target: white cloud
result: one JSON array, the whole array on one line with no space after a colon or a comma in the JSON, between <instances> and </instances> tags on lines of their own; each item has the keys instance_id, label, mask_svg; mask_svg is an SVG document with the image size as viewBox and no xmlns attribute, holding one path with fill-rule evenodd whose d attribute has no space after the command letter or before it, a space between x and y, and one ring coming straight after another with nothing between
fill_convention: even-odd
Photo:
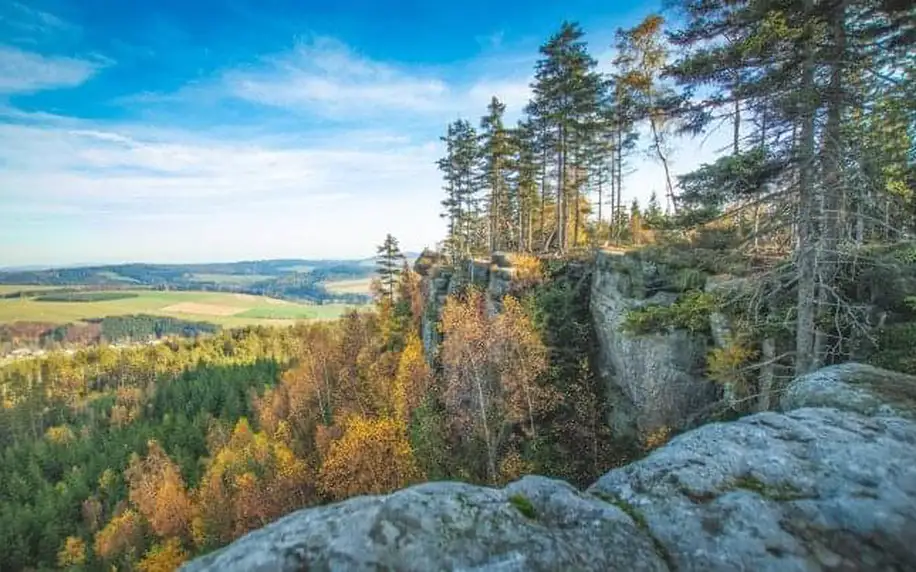
<instances>
[{"instance_id":1,"label":"white cloud","mask_svg":"<svg viewBox=\"0 0 916 572\"><path fill-rule=\"evenodd\" d=\"M449 82L433 73L376 61L358 54L336 40L320 37L309 43L301 43L289 52L263 60L259 66L227 71L223 76L224 86L232 96L266 105L336 118L353 118L397 112L418 115L479 114L493 94L520 107L527 98L529 78L527 74L464 85L460 82Z\"/></svg>"},{"instance_id":2,"label":"white cloud","mask_svg":"<svg viewBox=\"0 0 916 572\"><path fill-rule=\"evenodd\" d=\"M24 51L14 47L0 45L0 93L25 93L57 88L70 87L81 84L93 75L103 64L99 62L56 56L43 56L36 53Z\"/></svg>"},{"instance_id":3,"label":"white cloud","mask_svg":"<svg viewBox=\"0 0 916 572\"><path fill-rule=\"evenodd\" d=\"M0 233L0 265L39 262L55 263L85 260L195 260L290 256L368 256L385 232L395 233L406 247L413 249L433 244L441 235L439 177L433 162L439 153L435 144L418 144L395 134L385 137L377 132L342 134L338 140L318 144L287 141L271 136L241 142L210 137L179 130L157 132L154 138L142 129L89 122L33 122L27 125L10 123L0 125L0 226L8 228ZM78 226L79 232L66 242L48 238L68 221Z\"/></svg>"}]
</instances>

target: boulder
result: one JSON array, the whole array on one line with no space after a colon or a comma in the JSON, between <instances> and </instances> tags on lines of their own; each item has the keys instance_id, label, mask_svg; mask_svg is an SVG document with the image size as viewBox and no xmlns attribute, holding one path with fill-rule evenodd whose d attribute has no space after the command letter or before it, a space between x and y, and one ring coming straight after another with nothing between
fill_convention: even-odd
<instances>
[{"instance_id":1,"label":"boulder","mask_svg":"<svg viewBox=\"0 0 916 572\"><path fill-rule=\"evenodd\" d=\"M585 570L650 572L668 570L650 539L640 531L633 519L615 506L579 492L566 483L539 477L526 477L501 490L449 482L423 484L385 496L357 497L334 505L298 511L247 535L225 548L184 565L185 572L260 572L393 570L426 572L444 570L491 571L550 571Z\"/></svg>"},{"instance_id":2,"label":"boulder","mask_svg":"<svg viewBox=\"0 0 916 572\"><path fill-rule=\"evenodd\" d=\"M916 420L916 377L857 363L845 363L823 368L796 380L787 388L780 401L781 409L788 410L806 407L833 407L870 416L898 416Z\"/></svg>"}]
</instances>

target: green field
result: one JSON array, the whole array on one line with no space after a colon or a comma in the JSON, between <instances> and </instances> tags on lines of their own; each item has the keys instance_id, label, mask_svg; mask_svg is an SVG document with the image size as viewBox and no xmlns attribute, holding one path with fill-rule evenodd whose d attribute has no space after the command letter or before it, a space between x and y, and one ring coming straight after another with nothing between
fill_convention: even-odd
<instances>
[{"instance_id":1,"label":"green field","mask_svg":"<svg viewBox=\"0 0 916 572\"><path fill-rule=\"evenodd\" d=\"M366 278L334 281L330 281L323 284L326 290L335 293L347 293L370 294L370 287L373 278L369 277Z\"/></svg>"},{"instance_id":2,"label":"green field","mask_svg":"<svg viewBox=\"0 0 916 572\"><path fill-rule=\"evenodd\" d=\"M42 302L32 298L20 298L0 299L0 323L24 321L63 323L75 322L83 319L132 314L147 314L210 322L228 327L262 324L291 324L298 320L333 319L349 308L342 304L312 305L296 303L264 297L233 293L177 291L125 290L135 296L123 299L88 302ZM20 286L6 291L18 291L26 288Z\"/></svg>"}]
</instances>

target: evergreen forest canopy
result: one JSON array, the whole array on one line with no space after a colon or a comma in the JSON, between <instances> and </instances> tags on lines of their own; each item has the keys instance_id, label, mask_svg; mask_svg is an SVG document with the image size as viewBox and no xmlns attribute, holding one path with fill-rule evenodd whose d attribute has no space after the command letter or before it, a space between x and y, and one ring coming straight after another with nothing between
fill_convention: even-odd
<instances>
[{"instance_id":1,"label":"evergreen forest canopy","mask_svg":"<svg viewBox=\"0 0 916 572\"><path fill-rule=\"evenodd\" d=\"M730 415L767 407L782 372L806 372L821 364L856 358L916 373L916 42L913 8L890 0L680 1L670 7L677 25L654 14L630 30L619 30L610 75L598 74L581 29L568 22L543 45L534 74L533 97L515 126L504 125L504 105L494 98L479 128L463 119L447 127L444 172L447 233L443 254L421 257L413 271L390 234L377 251L373 307L335 322L225 331L197 340L52 354L0 366L0 569L169 570L296 509L367 493L384 493L422 480L455 479L497 485L531 472L558 477L580 485L666 441L667 430L623 442L606 424L609 400L593 365L596 341L590 314L590 246L617 245L671 273L668 284L653 285L680 293L672 306L648 306L632 311L624 324L635 335L674 327L707 334L712 312L722 312L735 325L730 344L710 351L706 371L732 398ZM424 299L431 263L452 265L455 271L470 259L508 250L515 273L498 313L487 293L471 285L455 288L444 301ZM702 136L716 125L729 125L733 142L717 160L677 179L668 170L674 136ZM628 158L649 152L668 177L664 196L645 205L622 205ZM443 341L428 356L422 323L435 320ZM709 275L728 274L737 285L723 294L707 288Z\"/></svg>"}]
</instances>

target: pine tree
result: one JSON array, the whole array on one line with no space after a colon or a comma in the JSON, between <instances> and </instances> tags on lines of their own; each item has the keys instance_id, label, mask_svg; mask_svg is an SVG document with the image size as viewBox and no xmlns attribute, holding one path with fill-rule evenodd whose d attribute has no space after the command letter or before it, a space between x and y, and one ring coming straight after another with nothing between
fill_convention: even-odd
<instances>
[{"instance_id":1,"label":"pine tree","mask_svg":"<svg viewBox=\"0 0 916 572\"><path fill-rule=\"evenodd\" d=\"M555 205L555 220L553 232L545 240L545 249L555 243L558 250L564 251L569 244L568 230L571 209L575 225L580 206L578 198L580 180L578 170L584 166L583 153L595 131L590 128L597 115L602 85L601 78L595 70L596 62L588 53L583 38L584 34L578 24L564 22L560 29L539 49L542 57L536 64L535 78L532 84L533 98L527 109L534 122L541 128L541 144L546 157L549 150L553 156L553 174L556 182ZM573 226L574 240L579 226Z\"/></svg>"},{"instance_id":2,"label":"pine tree","mask_svg":"<svg viewBox=\"0 0 916 572\"><path fill-rule=\"evenodd\" d=\"M488 239L488 248L490 252L501 250L512 241L511 230L512 220L511 216L509 172L510 171L511 147L510 134L502 122L506 106L493 96L487 108L488 114L481 119L481 144L483 188L490 190L487 201L488 221L487 231Z\"/></svg>"},{"instance_id":3,"label":"pine tree","mask_svg":"<svg viewBox=\"0 0 916 572\"><path fill-rule=\"evenodd\" d=\"M402 268L404 257L399 248L398 242L396 238L388 233L383 243L377 248L376 267L376 272L380 280L381 294L389 303L393 303L395 291Z\"/></svg>"}]
</instances>

